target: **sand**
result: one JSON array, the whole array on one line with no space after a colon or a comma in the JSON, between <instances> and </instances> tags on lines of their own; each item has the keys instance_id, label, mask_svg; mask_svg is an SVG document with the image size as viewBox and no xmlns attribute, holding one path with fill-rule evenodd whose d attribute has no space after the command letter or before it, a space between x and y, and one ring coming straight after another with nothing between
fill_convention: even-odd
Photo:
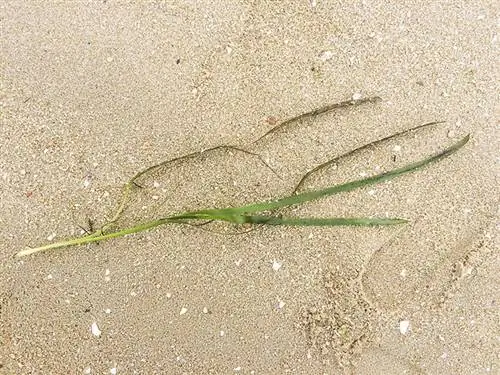
<instances>
[{"instance_id":1,"label":"sand","mask_svg":"<svg viewBox=\"0 0 500 375\"><path fill-rule=\"evenodd\" d=\"M2 2L0 168L0 374L498 374L500 358L498 216L500 138L498 130L498 4L494 1L410 2L337 1L272 1L41 2L8 1ZM221 234L190 227L169 227L106 242L15 259L18 250L80 234L90 219L101 225L116 206L120 187L138 171L159 161L224 143L247 145L272 127L272 123L330 103L352 98L379 95L382 102L338 111L300 122L252 147L277 171L278 178L248 156L221 154L175 169L163 183L175 209L235 204L286 195L302 175L317 164L360 145L428 121L447 120L445 124L391 141L344 161L310 181L309 188L345 181L421 158L470 133L472 141L458 153L419 172L386 183L283 211L292 216L392 216L409 218L409 225L387 228L267 228L240 235Z\"/></svg>"}]
</instances>

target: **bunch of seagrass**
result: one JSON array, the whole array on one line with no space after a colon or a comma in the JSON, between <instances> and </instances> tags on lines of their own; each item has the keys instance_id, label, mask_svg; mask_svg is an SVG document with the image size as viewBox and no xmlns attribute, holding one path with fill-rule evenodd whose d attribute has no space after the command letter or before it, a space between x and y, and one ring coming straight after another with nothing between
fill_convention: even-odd
<instances>
[{"instance_id":1,"label":"bunch of seagrass","mask_svg":"<svg viewBox=\"0 0 500 375\"><path fill-rule=\"evenodd\" d=\"M305 181L313 174L349 155L400 135L443 122L435 121L412 128L372 142L328 161L314 168L304 175L292 193L288 196L274 200L253 203L237 207L203 209L179 213L149 221L137 223L131 226L123 228L113 228L127 206L132 190L142 188L135 182L141 177L166 165L177 161L191 158L217 150L225 149L238 151L261 157L240 147L225 145L171 159L150 167L138 173L124 185L121 202L113 218L98 230L81 237L48 244L34 248L28 248L19 252L16 256L23 256L47 250L102 241L148 230L164 224L193 224L198 222L202 224L217 221L239 224L300 226L337 226L341 225L358 226L389 225L402 224L408 221L398 218L321 218L309 217L305 218L285 217L276 214L276 210L288 206L297 205L341 192L351 191L355 189L389 180L399 176L416 170L454 153L466 144L469 139L469 135L440 152L424 159L398 168L366 178L332 186L322 189L303 192L299 192ZM259 138L255 142L299 120L313 117L340 108L379 101L380 97L371 97L363 99L346 101L330 105L305 113L282 122Z\"/></svg>"}]
</instances>

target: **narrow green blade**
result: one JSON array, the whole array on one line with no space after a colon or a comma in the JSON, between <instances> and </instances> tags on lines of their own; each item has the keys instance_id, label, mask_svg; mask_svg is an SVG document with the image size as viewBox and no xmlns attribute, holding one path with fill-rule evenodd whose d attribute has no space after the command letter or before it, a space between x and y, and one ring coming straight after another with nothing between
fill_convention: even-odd
<instances>
[{"instance_id":1,"label":"narrow green blade","mask_svg":"<svg viewBox=\"0 0 500 375\"><path fill-rule=\"evenodd\" d=\"M274 201L264 202L259 202L243 206L233 208L202 210L189 213L189 215L204 215L231 216L242 215L248 213L272 210L278 208L287 206L300 204L338 193L351 191L365 186L378 183L392 179L407 173L415 171L431 163L439 160L456 152L469 141L470 135L467 136L443 151L425 159L409 164L400 168L396 169L367 178L333 186L328 188L303 193L289 196Z\"/></svg>"},{"instance_id":2,"label":"narrow green blade","mask_svg":"<svg viewBox=\"0 0 500 375\"><path fill-rule=\"evenodd\" d=\"M251 215L253 216L243 216L246 223L256 224L271 225L296 226L370 226L403 224L408 222L407 220L396 218L286 218L266 216Z\"/></svg>"}]
</instances>

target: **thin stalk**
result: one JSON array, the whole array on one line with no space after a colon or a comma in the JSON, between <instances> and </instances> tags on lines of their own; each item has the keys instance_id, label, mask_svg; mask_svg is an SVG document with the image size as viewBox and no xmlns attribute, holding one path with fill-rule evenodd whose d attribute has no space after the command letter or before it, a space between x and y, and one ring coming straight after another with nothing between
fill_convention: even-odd
<instances>
[{"instance_id":1,"label":"thin stalk","mask_svg":"<svg viewBox=\"0 0 500 375\"><path fill-rule=\"evenodd\" d=\"M87 244L124 236L148 230L158 226L170 223L180 223L180 221L178 220L167 218L160 219L144 223L117 231L105 234L100 234L94 233L90 235L78 238L71 239L53 243L34 248L27 248L17 253L16 256L19 257L25 256L43 251L71 246Z\"/></svg>"}]
</instances>

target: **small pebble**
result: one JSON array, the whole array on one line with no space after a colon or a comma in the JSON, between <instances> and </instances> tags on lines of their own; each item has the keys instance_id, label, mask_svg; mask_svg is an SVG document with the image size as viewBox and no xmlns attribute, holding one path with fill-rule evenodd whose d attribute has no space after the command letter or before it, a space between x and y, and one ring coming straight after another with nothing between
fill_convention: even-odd
<instances>
[{"instance_id":1,"label":"small pebble","mask_svg":"<svg viewBox=\"0 0 500 375\"><path fill-rule=\"evenodd\" d=\"M111 313L111 309L108 308L103 311L107 314L110 314Z\"/></svg>"},{"instance_id":2,"label":"small pebble","mask_svg":"<svg viewBox=\"0 0 500 375\"><path fill-rule=\"evenodd\" d=\"M362 98L362 94L360 93L354 93L352 96L352 100L360 100Z\"/></svg>"},{"instance_id":3,"label":"small pebble","mask_svg":"<svg viewBox=\"0 0 500 375\"><path fill-rule=\"evenodd\" d=\"M318 58L324 62L332 59L333 57L333 52L331 51L323 51Z\"/></svg>"},{"instance_id":4,"label":"small pebble","mask_svg":"<svg viewBox=\"0 0 500 375\"><path fill-rule=\"evenodd\" d=\"M219 334L221 338L222 337L226 334L225 333L222 329Z\"/></svg>"},{"instance_id":5,"label":"small pebble","mask_svg":"<svg viewBox=\"0 0 500 375\"><path fill-rule=\"evenodd\" d=\"M166 297L169 298L173 297L172 296L172 294L170 293L166 293Z\"/></svg>"},{"instance_id":6,"label":"small pebble","mask_svg":"<svg viewBox=\"0 0 500 375\"><path fill-rule=\"evenodd\" d=\"M91 331L94 336L99 337L100 337L102 332L101 331L98 326L96 322L93 322L91 326Z\"/></svg>"},{"instance_id":7,"label":"small pebble","mask_svg":"<svg viewBox=\"0 0 500 375\"><path fill-rule=\"evenodd\" d=\"M92 368L88 367L84 369L84 374L89 375L87 374L91 374L91 369Z\"/></svg>"},{"instance_id":8,"label":"small pebble","mask_svg":"<svg viewBox=\"0 0 500 375\"><path fill-rule=\"evenodd\" d=\"M180 315L182 315L186 314L188 310L186 309L188 308L182 307L180 311Z\"/></svg>"},{"instance_id":9,"label":"small pebble","mask_svg":"<svg viewBox=\"0 0 500 375\"><path fill-rule=\"evenodd\" d=\"M235 368L234 367L233 371L237 372L241 371L241 367L239 366Z\"/></svg>"},{"instance_id":10,"label":"small pebble","mask_svg":"<svg viewBox=\"0 0 500 375\"><path fill-rule=\"evenodd\" d=\"M401 334L405 335L409 332L410 326L410 322L407 320L403 320L399 322L399 326L400 332Z\"/></svg>"},{"instance_id":11,"label":"small pebble","mask_svg":"<svg viewBox=\"0 0 500 375\"><path fill-rule=\"evenodd\" d=\"M207 307L204 307L202 311L203 311L204 314L208 314L209 311Z\"/></svg>"},{"instance_id":12,"label":"small pebble","mask_svg":"<svg viewBox=\"0 0 500 375\"><path fill-rule=\"evenodd\" d=\"M280 300L278 304L278 308L281 309L286 305L286 303Z\"/></svg>"},{"instance_id":13,"label":"small pebble","mask_svg":"<svg viewBox=\"0 0 500 375\"><path fill-rule=\"evenodd\" d=\"M48 239L46 240L51 241L56 237L56 233L53 233L46 238Z\"/></svg>"},{"instance_id":14,"label":"small pebble","mask_svg":"<svg viewBox=\"0 0 500 375\"><path fill-rule=\"evenodd\" d=\"M282 266L283 265L279 262L275 261L274 260L272 264L272 268L274 271L278 271Z\"/></svg>"},{"instance_id":15,"label":"small pebble","mask_svg":"<svg viewBox=\"0 0 500 375\"><path fill-rule=\"evenodd\" d=\"M110 369L110 373L111 375L115 375L117 374L117 370L116 367L114 367Z\"/></svg>"},{"instance_id":16,"label":"small pebble","mask_svg":"<svg viewBox=\"0 0 500 375\"><path fill-rule=\"evenodd\" d=\"M269 124L272 125L276 125L278 122L278 118L274 116L268 116L265 121ZM267 158L265 162L269 164L269 160Z\"/></svg>"}]
</instances>

